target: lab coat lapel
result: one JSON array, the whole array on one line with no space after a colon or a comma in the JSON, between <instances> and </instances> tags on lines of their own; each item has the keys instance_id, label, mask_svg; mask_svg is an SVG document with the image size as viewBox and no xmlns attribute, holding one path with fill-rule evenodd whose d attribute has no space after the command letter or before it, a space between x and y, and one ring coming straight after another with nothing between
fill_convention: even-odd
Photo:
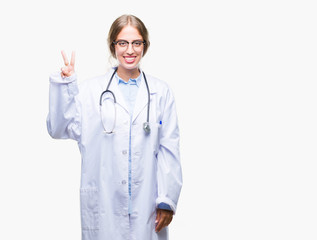
<instances>
[{"instance_id":1,"label":"lab coat lapel","mask_svg":"<svg viewBox=\"0 0 317 240\"><path fill-rule=\"evenodd\" d=\"M129 115L129 111L124 97L121 91L118 86L118 82L116 76L113 76L112 82L111 83L109 87L109 90L113 92L116 98L117 104L120 105ZM107 89L106 88L108 84L113 73L113 71L110 71L106 76L107 79L106 84L102 84L102 87L103 91Z\"/></svg>"},{"instance_id":2,"label":"lab coat lapel","mask_svg":"<svg viewBox=\"0 0 317 240\"><path fill-rule=\"evenodd\" d=\"M117 104L121 106L123 108L124 108L127 113L129 113L129 109L128 108L124 97L120 89L119 89L117 80L115 76L114 77L114 78L109 88L114 93L116 97Z\"/></svg>"},{"instance_id":3,"label":"lab coat lapel","mask_svg":"<svg viewBox=\"0 0 317 240\"><path fill-rule=\"evenodd\" d=\"M133 122L144 109L145 108L147 108L148 100L148 93L144 78L143 74L141 71L142 76L136 100L134 108L132 122ZM147 77L147 81L149 86L150 94L150 102L153 94L155 93L155 91L151 85L151 82L149 81L149 77ZM147 119L144 119L144 123L146 120ZM145 111L147 111L146 109Z\"/></svg>"}]
</instances>

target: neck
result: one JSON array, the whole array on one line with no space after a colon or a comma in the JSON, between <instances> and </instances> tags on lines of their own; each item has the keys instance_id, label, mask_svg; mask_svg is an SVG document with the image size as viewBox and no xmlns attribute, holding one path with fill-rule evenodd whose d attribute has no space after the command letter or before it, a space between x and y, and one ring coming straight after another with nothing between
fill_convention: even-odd
<instances>
[{"instance_id":1,"label":"neck","mask_svg":"<svg viewBox=\"0 0 317 240\"><path fill-rule=\"evenodd\" d=\"M117 73L119 77L123 80L127 82L132 78L133 79L137 78L139 76L140 72L138 68L132 69L126 69L122 67L119 64L118 68Z\"/></svg>"}]
</instances>

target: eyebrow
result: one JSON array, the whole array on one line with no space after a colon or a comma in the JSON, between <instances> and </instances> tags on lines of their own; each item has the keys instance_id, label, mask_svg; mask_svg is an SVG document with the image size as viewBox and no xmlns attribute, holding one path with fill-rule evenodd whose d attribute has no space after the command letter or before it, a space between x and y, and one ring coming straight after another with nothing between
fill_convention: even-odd
<instances>
[{"instance_id":1,"label":"eyebrow","mask_svg":"<svg viewBox=\"0 0 317 240\"><path fill-rule=\"evenodd\" d=\"M134 39L136 40L132 40L132 42L137 41L145 41L142 39ZM123 41L130 42L127 40L123 39L119 39L115 41Z\"/></svg>"}]
</instances>

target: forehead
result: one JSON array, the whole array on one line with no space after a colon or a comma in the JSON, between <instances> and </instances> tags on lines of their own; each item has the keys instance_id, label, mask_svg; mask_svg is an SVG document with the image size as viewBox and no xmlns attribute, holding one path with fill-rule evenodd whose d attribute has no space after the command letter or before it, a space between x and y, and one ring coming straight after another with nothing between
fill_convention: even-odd
<instances>
[{"instance_id":1,"label":"forehead","mask_svg":"<svg viewBox=\"0 0 317 240\"><path fill-rule=\"evenodd\" d=\"M117 37L117 39L127 40L129 41L138 39L142 39L142 37L137 28L133 26L129 25L127 25L120 31Z\"/></svg>"}]
</instances>

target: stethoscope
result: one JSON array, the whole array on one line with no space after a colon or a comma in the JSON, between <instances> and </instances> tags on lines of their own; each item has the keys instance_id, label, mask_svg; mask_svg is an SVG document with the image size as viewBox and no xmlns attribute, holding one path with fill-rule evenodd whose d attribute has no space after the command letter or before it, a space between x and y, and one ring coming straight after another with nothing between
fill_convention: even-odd
<instances>
[{"instance_id":1,"label":"stethoscope","mask_svg":"<svg viewBox=\"0 0 317 240\"><path fill-rule=\"evenodd\" d=\"M111 77L107 86L106 90L101 93L99 104L100 108L100 115L105 134L113 134L114 132L116 121L116 98L114 94L111 90L109 90L110 85L114 76L117 71L118 67L117 69L116 67ZM108 93L112 95L114 104L114 119L112 129L109 131L107 131L103 120L102 109L103 95L106 93ZM145 75L143 71L142 70L143 75L147 90L148 95L147 112L147 117L146 122L143 123L143 128L146 134L150 133L151 129L150 128L149 120L150 102L150 93L148 83Z\"/></svg>"}]
</instances>

